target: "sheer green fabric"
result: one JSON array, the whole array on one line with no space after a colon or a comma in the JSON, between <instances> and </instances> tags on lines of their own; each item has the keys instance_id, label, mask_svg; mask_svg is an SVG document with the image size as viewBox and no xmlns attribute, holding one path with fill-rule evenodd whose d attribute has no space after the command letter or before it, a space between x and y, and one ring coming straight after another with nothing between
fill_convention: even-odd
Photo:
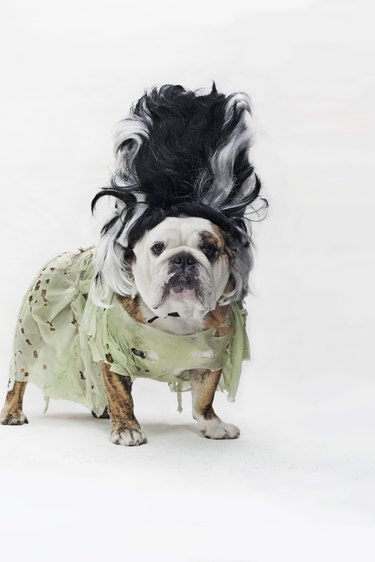
<instances>
[{"instance_id":1,"label":"sheer green fabric","mask_svg":"<svg viewBox=\"0 0 375 562\"><path fill-rule=\"evenodd\" d=\"M195 334L184 336L165 333L150 326L138 322L128 315L115 295L107 308L96 306L89 295L95 274L94 259L94 248L61 254L45 266L34 281L23 302L18 319L14 343L14 352L11 364L10 377L11 387L15 381L30 381L41 387L46 398L67 399L83 404L99 416L107 404L99 362L105 361L111 365L111 370L121 375L150 378L168 383L171 389L178 392L191 389L187 370L198 368L213 370L223 368L219 387L227 393L229 400L234 400L240 377L242 360L250 358L245 325L245 311L239 303L231 305L233 331L225 336L216 336L213 328Z\"/></svg>"}]
</instances>

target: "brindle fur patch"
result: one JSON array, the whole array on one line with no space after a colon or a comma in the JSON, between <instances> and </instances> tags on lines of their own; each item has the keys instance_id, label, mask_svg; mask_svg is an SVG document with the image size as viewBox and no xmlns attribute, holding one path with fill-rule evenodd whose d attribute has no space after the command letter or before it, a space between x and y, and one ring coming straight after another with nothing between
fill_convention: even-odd
<instances>
[{"instance_id":1,"label":"brindle fur patch","mask_svg":"<svg viewBox=\"0 0 375 562\"><path fill-rule=\"evenodd\" d=\"M223 232L217 225L213 225L213 229L216 235L216 236L220 241L220 247L223 254L225 254L228 258L230 262L233 261L234 257L233 250L233 242L231 237L229 233Z\"/></svg>"},{"instance_id":2,"label":"brindle fur patch","mask_svg":"<svg viewBox=\"0 0 375 562\"><path fill-rule=\"evenodd\" d=\"M220 369L216 371L202 370L197 369L190 372L192 398L193 414L194 420L201 416L206 420L211 420L217 418L217 416L212 406L216 389L220 379L221 373Z\"/></svg>"},{"instance_id":3,"label":"brindle fur patch","mask_svg":"<svg viewBox=\"0 0 375 562\"><path fill-rule=\"evenodd\" d=\"M217 253L215 257L208 259L212 262L214 262L225 254L224 249L224 240L222 235L220 229L215 229L215 233L208 231L202 231L200 234L201 244L209 244L217 248Z\"/></svg>"},{"instance_id":4,"label":"brindle fur patch","mask_svg":"<svg viewBox=\"0 0 375 562\"><path fill-rule=\"evenodd\" d=\"M213 232L208 231L204 231L200 233L202 243L207 243L212 244L217 247L218 251L217 259L221 257L227 258L229 262L233 261L234 257L233 250L233 244L231 238L229 234L225 233L216 225L212 225Z\"/></svg>"},{"instance_id":5,"label":"brindle fur patch","mask_svg":"<svg viewBox=\"0 0 375 562\"><path fill-rule=\"evenodd\" d=\"M3 409L0 415L0 419L2 424L7 425L20 425L24 423L28 423L27 419L24 415L22 411L23 402L23 398L27 382L20 381L16 381L12 389L8 391Z\"/></svg>"},{"instance_id":6,"label":"brindle fur patch","mask_svg":"<svg viewBox=\"0 0 375 562\"><path fill-rule=\"evenodd\" d=\"M214 310L209 312L204 319L204 329L216 329L216 336L222 336L228 334L232 327L232 323L230 313L230 306L217 306Z\"/></svg>"},{"instance_id":7,"label":"brindle fur patch","mask_svg":"<svg viewBox=\"0 0 375 562\"><path fill-rule=\"evenodd\" d=\"M140 429L140 425L134 415L134 406L131 393L132 383L131 378L127 376L119 375L110 371L110 366L106 363L102 363L102 372L108 403L108 410L112 425L112 429L120 431L127 429Z\"/></svg>"},{"instance_id":8,"label":"brindle fur patch","mask_svg":"<svg viewBox=\"0 0 375 562\"><path fill-rule=\"evenodd\" d=\"M137 321L141 323L145 323L145 319L141 310L140 299L138 295L133 298L126 296L118 297L121 304L128 314Z\"/></svg>"}]
</instances>

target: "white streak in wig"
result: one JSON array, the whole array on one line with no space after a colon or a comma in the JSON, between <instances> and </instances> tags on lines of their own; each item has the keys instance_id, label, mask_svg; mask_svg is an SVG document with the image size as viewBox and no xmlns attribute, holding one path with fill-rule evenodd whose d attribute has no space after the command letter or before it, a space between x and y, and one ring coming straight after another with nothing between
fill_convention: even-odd
<instances>
[{"instance_id":1,"label":"white streak in wig","mask_svg":"<svg viewBox=\"0 0 375 562\"><path fill-rule=\"evenodd\" d=\"M102 235L97 246L96 260L97 270L100 275L93 293L93 298L96 303L106 307L111 298L113 292L119 295L126 296L135 296L136 291L130 265L127 266L124 262L124 257L125 249L128 244L128 232L134 223L144 212L146 208L145 204L141 203L137 206L132 218L126 225L120 235L119 234L123 224L118 207L113 216L118 215L118 219L110 229L106 233Z\"/></svg>"},{"instance_id":2,"label":"white streak in wig","mask_svg":"<svg viewBox=\"0 0 375 562\"><path fill-rule=\"evenodd\" d=\"M149 134L146 124L137 117L128 117L120 122L115 132L114 145L114 150L116 157L116 173L126 170L130 182L136 181L136 177L133 164L136 156L144 138L148 138ZM119 148L126 140L130 140L134 141L132 146L128 147L124 147L119 153Z\"/></svg>"},{"instance_id":3,"label":"white streak in wig","mask_svg":"<svg viewBox=\"0 0 375 562\"><path fill-rule=\"evenodd\" d=\"M128 243L128 233L135 222L144 212L146 208L144 193L135 192L137 203L133 216L124 227L121 213L125 210L125 204L117 198L109 221L117 215L117 219L113 225L106 233L102 234L97 246L96 263L99 277L92 291L92 299L101 306L107 306L113 292L120 295L134 295L135 289L130 267L124 264L124 253ZM132 116L121 121L115 133L114 150L117 157L115 174L116 184L126 186L137 182L137 178L133 163L144 138L147 138L149 134L146 124L137 117ZM129 147L123 147L119 153L119 147L127 140L134 140L133 144Z\"/></svg>"},{"instance_id":4,"label":"white streak in wig","mask_svg":"<svg viewBox=\"0 0 375 562\"><path fill-rule=\"evenodd\" d=\"M238 109L244 109L249 116L251 113L251 102L249 96L244 92L238 92L228 96L227 101L225 112L224 121L224 126L227 125L233 114L234 108L235 107Z\"/></svg>"},{"instance_id":5,"label":"white streak in wig","mask_svg":"<svg viewBox=\"0 0 375 562\"><path fill-rule=\"evenodd\" d=\"M243 110L241 118L229 137L227 143L214 153L210 159L210 164L214 179L212 186L204 195L205 203L222 210L230 210L240 204L245 196L253 190L255 182L254 174L249 178L239 191L238 198L232 198L231 202L226 202L232 192L234 180L233 171L235 159L240 150L245 149L249 150L252 144L254 136L251 118L251 109L250 100L247 94L240 92L228 97L225 113L224 126L232 119L234 110ZM248 276L253 264L253 258L251 246L246 247L240 246L235 253L235 257L230 267L230 271L235 283L234 290L222 296L219 303L223 305L238 301L248 292ZM205 173L198 180L203 187L206 181Z\"/></svg>"},{"instance_id":6,"label":"white streak in wig","mask_svg":"<svg viewBox=\"0 0 375 562\"><path fill-rule=\"evenodd\" d=\"M248 279L253 263L253 257L250 244L247 248L243 247L239 250L237 252L233 261L230 266L230 273L234 279L235 285L234 290L229 293L224 293L219 302L220 305L226 305L241 300L248 292Z\"/></svg>"},{"instance_id":7,"label":"white streak in wig","mask_svg":"<svg viewBox=\"0 0 375 562\"><path fill-rule=\"evenodd\" d=\"M221 209L226 210L236 206L237 200L232 200L230 204L226 204L228 197L231 193L233 188L233 168L236 157L240 150L245 148L249 149L252 143L253 135L250 118L250 101L248 96L244 93L239 93L229 96L226 107L224 123L227 123L231 118L235 109L243 109L244 111L236 127L232 132L228 139L227 143L214 153L210 159L210 165L213 173L214 179L212 187L207 193L205 203ZM239 200L243 198L244 194L244 187L246 191L253 189L254 177L248 179L248 190L245 185L239 194Z\"/></svg>"}]
</instances>

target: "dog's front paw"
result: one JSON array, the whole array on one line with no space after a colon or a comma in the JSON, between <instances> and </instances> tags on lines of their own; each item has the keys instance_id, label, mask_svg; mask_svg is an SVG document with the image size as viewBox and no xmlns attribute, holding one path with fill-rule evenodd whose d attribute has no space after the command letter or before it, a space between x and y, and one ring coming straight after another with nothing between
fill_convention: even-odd
<instances>
[{"instance_id":1,"label":"dog's front paw","mask_svg":"<svg viewBox=\"0 0 375 562\"><path fill-rule=\"evenodd\" d=\"M5 408L1 411L0 416L0 423L4 425L19 425L28 424L28 421L25 415L21 410L17 410L13 412L8 412Z\"/></svg>"},{"instance_id":2,"label":"dog's front paw","mask_svg":"<svg viewBox=\"0 0 375 562\"><path fill-rule=\"evenodd\" d=\"M147 439L146 435L141 428L135 429L127 428L122 428L112 429L110 435L110 441L116 445L133 446L138 446L147 443Z\"/></svg>"},{"instance_id":3,"label":"dog's front paw","mask_svg":"<svg viewBox=\"0 0 375 562\"><path fill-rule=\"evenodd\" d=\"M210 420L205 420L200 422L200 429L203 436L207 438L214 439L234 439L239 437L240 431L238 427L232 424L226 423L217 418Z\"/></svg>"}]
</instances>

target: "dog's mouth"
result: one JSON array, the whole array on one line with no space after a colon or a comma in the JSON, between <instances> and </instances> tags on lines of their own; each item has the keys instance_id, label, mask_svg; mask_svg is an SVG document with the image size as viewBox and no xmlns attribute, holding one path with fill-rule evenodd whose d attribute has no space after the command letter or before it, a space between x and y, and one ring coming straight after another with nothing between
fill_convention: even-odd
<instances>
[{"instance_id":1,"label":"dog's mouth","mask_svg":"<svg viewBox=\"0 0 375 562\"><path fill-rule=\"evenodd\" d=\"M162 314L169 314L172 312L178 312L181 316L186 317L195 316L203 311L208 311L210 291L210 280L204 269L202 272L199 267L191 267L180 270L172 270L175 268L170 267L160 286L160 288L155 295L157 304L152 306L152 310L157 310Z\"/></svg>"},{"instance_id":2,"label":"dog's mouth","mask_svg":"<svg viewBox=\"0 0 375 562\"><path fill-rule=\"evenodd\" d=\"M172 275L164 286L162 296L162 303L168 298L175 300L196 299L201 299L202 295L201 287L198 276L194 275L189 275L185 273Z\"/></svg>"}]
</instances>

